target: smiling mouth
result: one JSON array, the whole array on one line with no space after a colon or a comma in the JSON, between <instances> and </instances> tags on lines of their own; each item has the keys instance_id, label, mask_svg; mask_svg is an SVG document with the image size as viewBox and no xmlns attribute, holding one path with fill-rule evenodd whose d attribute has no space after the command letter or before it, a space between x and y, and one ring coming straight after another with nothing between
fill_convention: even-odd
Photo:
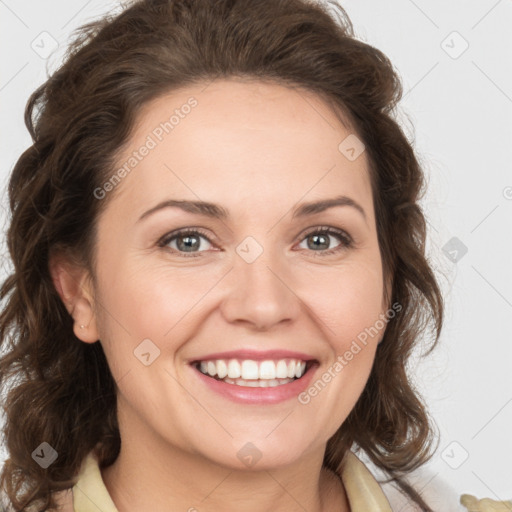
<instances>
[{"instance_id":1,"label":"smiling mouth","mask_svg":"<svg viewBox=\"0 0 512 512\"><path fill-rule=\"evenodd\" d=\"M247 387L274 387L288 384L302 378L316 362L316 360L305 361L297 359L288 359L257 361L232 359L225 360L220 359L211 361L196 361L191 364L200 372L213 379L229 384Z\"/></svg>"}]
</instances>

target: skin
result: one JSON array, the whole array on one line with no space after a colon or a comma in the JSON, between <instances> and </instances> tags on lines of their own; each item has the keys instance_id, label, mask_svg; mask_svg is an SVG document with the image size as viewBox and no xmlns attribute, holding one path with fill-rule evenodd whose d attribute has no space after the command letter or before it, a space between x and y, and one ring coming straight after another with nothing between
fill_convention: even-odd
<instances>
[{"instance_id":1,"label":"skin","mask_svg":"<svg viewBox=\"0 0 512 512\"><path fill-rule=\"evenodd\" d=\"M337 148L352 131L341 123L327 104L314 94L263 82L229 79L173 91L145 105L138 118L136 128L118 160L120 167L170 113L194 96L199 104L122 180L98 222L96 288L86 272L63 258L53 257L51 269L55 284L75 321L74 332L85 344L100 340L118 387L118 413L122 444L119 458L101 474L119 512L184 510L250 512L351 510L340 478L321 467L326 444L351 411L368 380L381 330L309 404L302 404L295 398L273 405L248 405L231 402L203 385L187 361L200 355L242 348L261 350L280 348L305 352L319 360L318 378L343 355L360 332L372 325L389 307L383 296L383 278L366 152L351 162ZM230 212L224 221L175 208L165 208L137 223L140 216L161 201L171 199L212 201ZM203 228L212 242L202 238L197 257L187 257L178 251L178 239L159 249L157 241L169 232L186 227ZM292 210L300 203L331 198L342 194L350 197L364 208L366 219L352 206L339 206L302 218L292 219ZM355 241L350 248L332 234L328 248L342 247L333 254L323 256L305 232L308 228L330 226L346 231ZM134 356L134 349L147 337L160 349L160 355L147 367ZM250 235L264 250L250 265L235 250ZM237 451L250 441L261 451L261 459L249 469L237 458Z\"/></svg>"}]
</instances>

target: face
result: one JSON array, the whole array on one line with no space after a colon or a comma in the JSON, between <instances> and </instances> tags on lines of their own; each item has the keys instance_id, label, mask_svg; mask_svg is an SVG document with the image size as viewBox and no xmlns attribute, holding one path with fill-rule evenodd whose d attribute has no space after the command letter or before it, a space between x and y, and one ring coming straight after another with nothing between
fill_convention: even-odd
<instances>
[{"instance_id":1,"label":"face","mask_svg":"<svg viewBox=\"0 0 512 512\"><path fill-rule=\"evenodd\" d=\"M259 457L258 468L285 466L317 453L345 420L366 384L382 332L383 279L366 153L350 159L338 147L352 132L343 126L329 107L313 94L266 83L225 80L172 92L144 106L132 137L118 157L118 168L129 168L114 191L102 189L114 196L98 222L95 312L92 321L118 387L118 411L122 437L163 449L177 449L225 467L242 468L246 455ZM286 384L294 361L296 367L307 361L306 374ZM238 386L236 378L254 381L256 376L265 376L266 387ZM203 370L217 372L217 378L203 375L197 362L203 360ZM361 333L381 327L363 343ZM217 380L229 370L233 383ZM165 201L183 202L161 208L150 211ZM338 204L318 204L345 196ZM186 202L212 203L203 208Z\"/></svg>"}]
</instances>

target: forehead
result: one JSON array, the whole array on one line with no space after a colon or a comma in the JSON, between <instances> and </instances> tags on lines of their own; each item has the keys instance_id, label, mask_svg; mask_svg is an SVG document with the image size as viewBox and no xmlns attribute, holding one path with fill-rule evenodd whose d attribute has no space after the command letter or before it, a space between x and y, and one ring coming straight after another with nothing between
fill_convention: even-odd
<instances>
[{"instance_id":1,"label":"forehead","mask_svg":"<svg viewBox=\"0 0 512 512\"><path fill-rule=\"evenodd\" d=\"M230 203L236 199L254 207L268 208L269 204L307 200L334 196L336 192L354 196L372 213L371 191L365 151L355 159L349 159L343 149L354 134L347 122L343 124L330 105L310 91L289 88L275 83L230 79L174 90L146 104L139 113L132 135L118 156L116 162L118 168L123 166L129 171L118 187L130 215L148 206L148 201L154 202L171 197Z\"/></svg>"}]
</instances>

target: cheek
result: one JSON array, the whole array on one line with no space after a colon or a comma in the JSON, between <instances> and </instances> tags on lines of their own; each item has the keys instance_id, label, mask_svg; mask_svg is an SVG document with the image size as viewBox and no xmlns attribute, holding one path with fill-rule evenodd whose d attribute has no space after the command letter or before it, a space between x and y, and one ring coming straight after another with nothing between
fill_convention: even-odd
<instances>
[{"instance_id":1,"label":"cheek","mask_svg":"<svg viewBox=\"0 0 512 512\"><path fill-rule=\"evenodd\" d=\"M326 436L332 436L352 410L366 385L374 361L377 344L386 325L381 318L382 292L382 276L378 265L369 262L365 264L347 265L334 271L316 276L314 288L310 286L307 294L303 293L303 297L307 296L307 306L314 314L317 324L322 331L329 346L330 357L321 368L308 389L299 397L299 401L320 423L325 425Z\"/></svg>"},{"instance_id":2,"label":"cheek","mask_svg":"<svg viewBox=\"0 0 512 512\"><path fill-rule=\"evenodd\" d=\"M127 286L133 291L133 299L123 314L133 318L135 322L134 329L138 331L143 330L154 333L167 343L171 341L173 331L180 331L200 314L203 306L209 304L208 295L225 272L218 269L214 271L206 266L194 266L187 268L172 268L165 263L145 267L134 273L134 277ZM144 312L144 318L134 318L133 313L137 311Z\"/></svg>"},{"instance_id":3,"label":"cheek","mask_svg":"<svg viewBox=\"0 0 512 512\"><path fill-rule=\"evenodd\" d=\"M348 343L366 330L374 326L382 328L382 322L377 322L381 313L383 289L382 274L378 265L371 262L360 262L337 268L332 268L327 272L318 273L314 276L310 276L308 283L302 283L301 288L305 303L314 313L327 336L339 350L343 350ZM310 284L313 278L314 286Z\"/></svg>"},{"instance_id":4,"label":"cheek","mask_svg":"<svg viewBox=\"0 0 512 512\"><path fill-rule=\"evenodd\" d=\"M119 262L108 276L104 273L99 301L103 307L99 327L101 336L109 345L115 341L116 347L126 347L128 363L133 355L133 350L145 339L151 339L160 350L175 350L173 339L175 334L182 331L197 314L201 307L201 301L212 287L219 281L219 275L200 267L169 270L169 266L164 263L155 265Z\"/></svg>"}]
</instances>

